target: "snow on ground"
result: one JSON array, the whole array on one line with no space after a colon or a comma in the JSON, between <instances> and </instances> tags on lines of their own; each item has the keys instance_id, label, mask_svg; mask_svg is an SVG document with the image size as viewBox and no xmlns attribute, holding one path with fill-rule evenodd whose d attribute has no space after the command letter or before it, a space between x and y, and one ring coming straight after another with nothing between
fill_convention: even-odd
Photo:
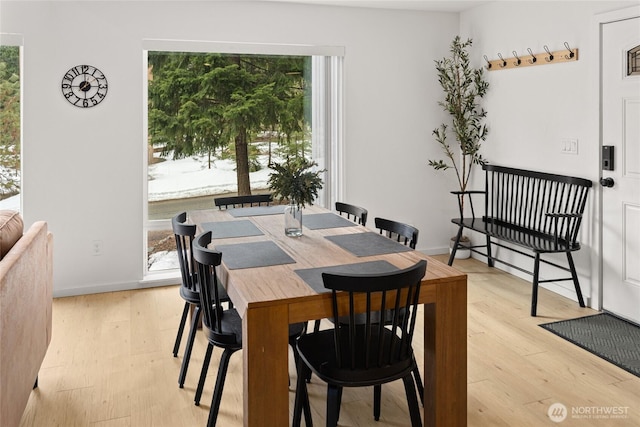
<instances>
[{"instance_id":1,"label":"snow on ground","mask_svg":"<svg viewBox=\"0 0 640 427\"><path fill-rule=\"evenodd\" d=\"M154 201L212 195L236 191L237 185L235 166L235 160L225 159L213 159L209 170L207 155L202 155L176 160L169 159L149 166L149 177L148 188L149 202ZM267 188L267 181L272 170L267 167L268 155L262 155L257 158L263 168L259 171L250 173L251 189L260 189Z\"/></svg>"},{"instance_id":2,"label":"snow on ground","mask_svg":"<svg viewBox=\"0 0 640 427\"><path fill-rule=\"evenodd\" d=\"M150 254L148 258L148 270L151 272L156 272L175 269L180 269L177 253L177 249L176 251L160 251Z\"/></svg>"}]
</instances>

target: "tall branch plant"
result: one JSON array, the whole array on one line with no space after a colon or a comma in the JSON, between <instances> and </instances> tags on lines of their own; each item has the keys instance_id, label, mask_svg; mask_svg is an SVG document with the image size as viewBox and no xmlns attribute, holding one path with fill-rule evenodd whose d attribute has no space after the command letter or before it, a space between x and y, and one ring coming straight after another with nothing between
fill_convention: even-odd
<instances>
[{"instance_id":1,"label":"tall branch plant","mask_svg":"<svg viewBox=\"0 0 640 427\"><path fill-rule=\"evenodd\" d=\"M472 68L469 59L468 48L472 46L472 40L461 41L460 37L456 36L452 42L450 48L451 55L435 62L439 82L445 94L444 100L437 102L450 116L451 120L450 127L445 122L433 131L436 142L439 143L446 157L445 160L429 160L429 165L438 170L454 169L456 174L461 193L466 191L473 167L476 163L481 165L486 162L480 153L481 143L486 140L488 129L483 123L486 113L478 103L486 95L489 84L484 80L483 68ZM459 150L451 148L447 139L449 135L453 136L458 143ZM464 205L464 195L460 194L461 209Z\"/></svg>"}]
</instances>

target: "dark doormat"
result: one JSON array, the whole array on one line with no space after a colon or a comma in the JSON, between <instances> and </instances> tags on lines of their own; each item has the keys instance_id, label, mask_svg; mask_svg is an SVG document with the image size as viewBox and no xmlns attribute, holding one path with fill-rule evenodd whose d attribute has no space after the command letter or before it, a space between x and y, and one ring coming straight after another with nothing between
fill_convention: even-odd
<instances>
[{"instance_id":1,"label":"dark doormat","mask_svg":"<svg viewBox=\"0 0 640 427\"><path fill-rule=\"evenodd\" d=\"M553 333L639 377L640 377L640 327L636 325L607 313L602 313L596 315L538 325Z\"/></svg>"}]
</instances>

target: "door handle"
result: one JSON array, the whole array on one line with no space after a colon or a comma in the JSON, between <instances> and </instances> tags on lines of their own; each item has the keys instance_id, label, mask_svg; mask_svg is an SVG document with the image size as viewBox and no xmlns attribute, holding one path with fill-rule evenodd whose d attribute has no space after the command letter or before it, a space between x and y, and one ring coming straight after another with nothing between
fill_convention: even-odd
<instances>
[{"instance_id":1,"label":"door handle","mask_svg":"<svg viewBox=\"0 0 640 427\"><path fill-rule=\"evenodd\" d=\"M600 179L600 185L604 187L613 187L615 182L614 182L613 178L609 177L604 178L604 177Z\"/></svg>"}]
</instances>

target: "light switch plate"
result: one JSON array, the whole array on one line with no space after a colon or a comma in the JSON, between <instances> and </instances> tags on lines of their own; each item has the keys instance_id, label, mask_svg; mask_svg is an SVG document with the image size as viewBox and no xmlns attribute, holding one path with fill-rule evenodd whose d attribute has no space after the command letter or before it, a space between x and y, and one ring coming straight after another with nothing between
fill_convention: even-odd
<instances>
[{"instance_id":1,"label":"light switch plate","mask_svg":"<svg viewBox=\"0 0 640 427\"><path fill-rule=\"evenodd\" d=\"M564 154L574 154L574 155L578 154L578 139L576 138L564 138L566 139L562 139L561 152Z\"/></svg>"}]
</instances>

